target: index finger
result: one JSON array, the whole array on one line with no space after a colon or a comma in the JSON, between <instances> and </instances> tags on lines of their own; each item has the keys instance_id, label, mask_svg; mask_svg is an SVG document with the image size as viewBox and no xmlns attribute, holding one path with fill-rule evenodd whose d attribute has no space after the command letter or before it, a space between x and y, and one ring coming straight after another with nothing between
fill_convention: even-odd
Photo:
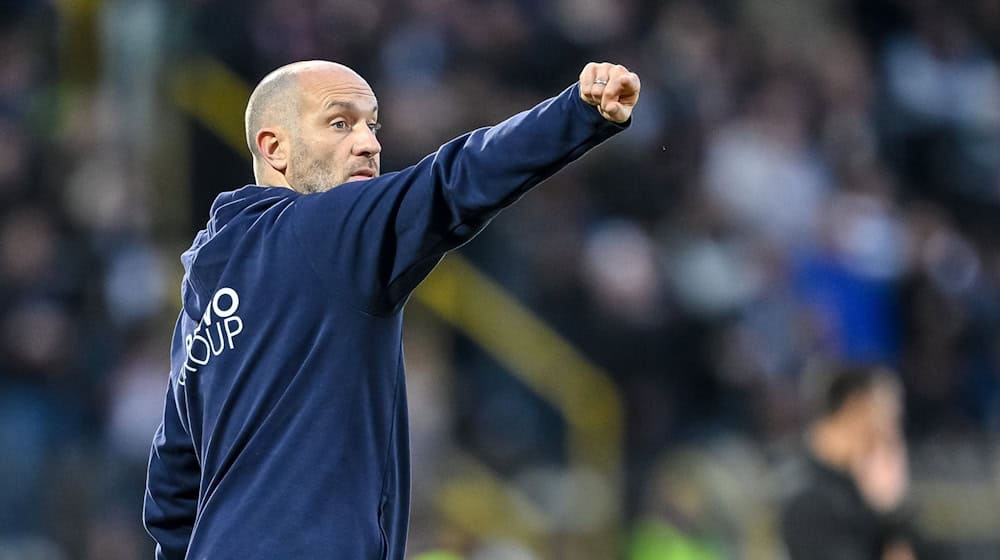
<instances>
[{"instance_id":1,"label":"index finger","mask_svg":"<svg viewBox=\"0 0 1000 560\"><path fill-rule=\"evenodd\" d=\"M591 62L586 64L580 75L579 82L581 97L588 103L592 105L598 105L601 100L601 88L595 88L595 81L598 76L599 70L602 64Z\"/></svg>"}]
</instances>

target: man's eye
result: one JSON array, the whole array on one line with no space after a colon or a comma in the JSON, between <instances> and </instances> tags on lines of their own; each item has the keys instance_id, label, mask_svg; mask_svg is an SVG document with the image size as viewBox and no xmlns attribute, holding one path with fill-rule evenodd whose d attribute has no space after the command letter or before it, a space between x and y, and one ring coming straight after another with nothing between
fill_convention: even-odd
<instances>
[{"instance_id":1,"label":"man's eye","mask_svg":"<svg viewBox=\"0 0 1000 560\"><path fill-rule=\"evenodd\" d=\"M369 123L368 126L371 132L375 134L379 133L378 132L382 127L383 126L379 123Z\"/></svg>"},{"instance_id":2,"label":"man's eye","mask_svg":"<svg viewBox=\"0 0 1000 560\"><path fill-rule=\"evenodd\" d=\"M336 129L345 130L343 129L348 129L349 127L346 121L342 120L338 120L331 123L331 126Z\"/></svg>"}]
</instances>

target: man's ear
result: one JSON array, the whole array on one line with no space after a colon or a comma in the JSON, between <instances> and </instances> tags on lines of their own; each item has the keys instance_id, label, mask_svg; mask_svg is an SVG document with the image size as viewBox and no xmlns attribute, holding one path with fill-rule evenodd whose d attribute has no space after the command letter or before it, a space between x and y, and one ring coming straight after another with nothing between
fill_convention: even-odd
<instances>
[{"instance_id":1,"label":"man's ear","mask_svg":"<svg viewBox=\"0 0 1000 560\"><path fill-rule=\"evenodd\" d=\"M279 128L263 128L257 132L256 139L257 148L263 159L269 166L284 174L288 166L289 150L287 135Z\"/></svg>"}]
</instances>

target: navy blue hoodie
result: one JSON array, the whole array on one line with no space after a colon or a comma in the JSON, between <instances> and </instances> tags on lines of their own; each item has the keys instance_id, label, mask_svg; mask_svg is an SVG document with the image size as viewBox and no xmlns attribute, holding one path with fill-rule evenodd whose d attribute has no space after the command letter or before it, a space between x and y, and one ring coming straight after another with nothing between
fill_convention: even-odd
<instances>
[{"instance_id":1,"label":"navy blue hoodie","mask_svg":"<svg viewBox=\"0 0 1000 560\"><path fill-rule=\"evenodd\" d=\"M209 221L183 256L182 308L173 337L170 374L162 422L153 438L144 507L144 525L157 544L157 559L400 559L404 555L409 509L409 448L402 345L402 310L407 297L446 252L468 241L498 212L536 184L625 127L607 121L580 99L577 86L493 127L480 129L452 140L414 166L370 180L343 184L326 192L304 195L286 188L249 186L217 196Z\"/></svg>"}]
</instances>

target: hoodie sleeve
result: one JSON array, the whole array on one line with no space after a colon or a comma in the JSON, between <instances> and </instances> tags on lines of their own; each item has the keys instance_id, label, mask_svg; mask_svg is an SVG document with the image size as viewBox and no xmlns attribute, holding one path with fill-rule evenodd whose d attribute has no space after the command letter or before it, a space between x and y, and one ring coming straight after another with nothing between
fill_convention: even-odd
<instances>
[{"instance_id":1,"label":"hoodie sleeve","mask_svg":"<svg viewBox=\"0 0 1000 560\"><path fill-rule=\"evenodd\" d=\"M373 180L347 183L323 193L302 196L295 202L295 229L309 261L322 279L361 298L365 312L385 313L397 308L446 253L473 238L499 211L517 200L523 193L629 125L609 122L580 98L576 84L559 95L492 127L479 129L448 142L414 166Z\"/></svg>"},{"instance_id":2,"label":"hoodie sleeve","mask_svg":"<svg viewBox=\"0 0 1000 560\"><path fill-rule=\"evenodd\" d=\"M143 511L143 519L146 530L156 542L156 560L181 560L185 558L195 520L200 483L200 469L191 438L181 421L174 392L174 383L172 379L168 384L162 421L155 434L150 455Z\"/></svg>"}]
</instances>

